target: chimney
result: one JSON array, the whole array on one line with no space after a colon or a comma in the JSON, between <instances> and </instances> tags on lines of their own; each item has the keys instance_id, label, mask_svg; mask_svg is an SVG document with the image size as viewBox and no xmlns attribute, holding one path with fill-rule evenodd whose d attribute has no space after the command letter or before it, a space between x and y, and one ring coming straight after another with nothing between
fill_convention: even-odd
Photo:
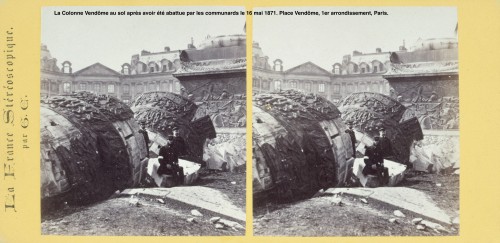
<instances>
[{"instance_id":1,"label":"chimney","mask_svg":"<svg viewBox=\"0 0 500 243\"><path fill-rule=\"evenodd\" d=\"M171 50L169 46L165 46L167 47L164 47L164 51L167 52L169 52Z\"/></svg>"},{"instance_id":2,"label":"chimney","mask_svg":"<svg viewBox=\"0 0 500 243\"><path fill-rule=\"evenodd\" d=\"M381 48L376 48L376 53L381 53L381 51L382 53Z\"/></svg>"}]
</instances>

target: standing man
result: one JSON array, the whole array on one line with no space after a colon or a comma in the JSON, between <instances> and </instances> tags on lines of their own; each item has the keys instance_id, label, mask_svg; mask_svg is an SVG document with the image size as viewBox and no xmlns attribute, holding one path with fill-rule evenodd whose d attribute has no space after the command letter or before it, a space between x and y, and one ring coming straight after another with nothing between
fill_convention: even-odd
<instances>
[{"instance_id":1,"label":"standing man","mask_svg":"<svg viewBox=\"0 0 500 243\"><path fill-rule=\"evenodd\" d=\"M353 154L354 159L356 156L356 139L355 134L353 128L353 123L352 121L348 121L347 124L348 128L345 132L349 134L351 139Z\"/></svg>"},{"instance_id":2,"label":"standing man","mask_svg":"<svg viewBox=\"0 0 500 243\"><path fill-rule=\"evenodd\" d=\"M384 127L381 127L379 130L380 142L379 141L380 152L383 158L385 158L393 160L394 154L392 147L391 141L390 140L386 135L386 131Z\"/></svg>"},{"instance_id":3,"label":"standing man","mask_svg":"<svg viewBox=\"0 0 500 243\"><path fill-rule=\"evenodd\" d=\"M159 149L159 161L160 165L157 171L158 174L161 175L165 174L169 174L169 172L173 172L174 166L178 161L177 153L175 151L173 144L173 137L174 136L170 135L167 138L167 143Z\"/></svg>"},{"instance_id":4,"label":"standing man","mask_svg":"<svg viewBox=\"0 0 500 243\"><path fill-rule=\"evenodd\" d=\"M149 142L150 142L148 134L145 127L145 122L143 121L141 121L140 124L141 129L139 131L143 136L145 143L147 152L146 157L150 158L149 157Z\"/></svg>"},{"instance_id":5,"label":"standing man","mask_svg":"<svg viewBox=\"0 0 500 243\"><path fill-rule=\"evenodd\" d=\"M175 151L176 152L178 156L184 156L188 155L188 149L185 141L180 135L178 128L174 127L173 130L173 144Z\"/></svg>"}]
</instances>

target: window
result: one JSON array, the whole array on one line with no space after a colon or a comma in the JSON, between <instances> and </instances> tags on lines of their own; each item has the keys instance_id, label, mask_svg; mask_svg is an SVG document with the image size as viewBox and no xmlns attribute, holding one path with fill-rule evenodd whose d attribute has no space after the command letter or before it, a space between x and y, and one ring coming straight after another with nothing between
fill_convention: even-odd
<instances>
[{"instance_id":1,"label":"window","mask_svg":"<svg viewBox=\"0 0 500 243\"><path fill-rule=\"evenodd\" d=\"M95 83L94 85L94 89L96 93L100 92L101 86L100 88L100 83Z\"/></svg>"},{"instance_id":2,"label":"window","mask_svg":"<svg viewBox=\"0 0 500 243\"><path fill-rule=\"evenodd\" d=\"M340 91L340 85L338 84L334 84L333 87L333 92L335 93L339 93Z\"/></svg>"},{"instance_id":3,"label":"window","mask_svg":"<svg viewBox=\"0 0 500 243\"><path fill-rule=\"evenodd\" d=\"M63 86L63 92L65 93L69 93L71 90L71 84L69 83L64 83Z\"/></svg>"},{"instance_id":4,"label":"window","mask_svg":"<svg viewBox=\"0 0 500 243\"><path fill-rule=\"evenodd\" d=\"M253 87L258 88L259 86L259 82L258 84L259 80L258 79L254 79L252 80L253 82L252 83Z\"/></svg>"},{"instance_id":5,"label":"window","mask_svg":"<svg viewBox=\"0 0 500 243\"><path fill-rule=\"evenodd\" d=\"M115 92L115 88L114 84L108 84L107 88L107 92L110 93L114 93Z\"/></svg>"},{"instance_id":6,"label":"window","mask_svg":"<svg viewBox=\"0 0 500 243\"><path fill-rule=\"evenodd\" d=\"M307 82L309 83L305 83L304 88L305 91L307 92L311 92L311 83Z\"/></svg>"},{"instance_id":7,"label":"window","mask_svg":"<svg viewBox=\"0 0 500 243\"><path fill-rule=\"evenodd\" d=\"M334 74L340 74L340 68L337 64L334 69Z\"/></svg>"},{"instance_id":8,"label":"window","mask_svg":"<svg viewBox=\"0 0 500 243\"><path fill-rule=\"evenodd\" d=\"M71 67L69 63L65 62L63 65L63 73L71 73Z\"/></svg>"},{"instance_id":9,"label":"window","mask_svg":"<svg viewBox=\"0 0 500 243\"><path fill-rule=\"evenodd\" d=\"M147 70L147 66L145 64L141 64L142 66L142 72L146 72Z\"/></svg>"},{"instance_id":10,"label":"window","mask_svg":"<svg viewBox=\"0 0 500 243\"><path fill-rule=\"evenodd\" d=\"M56 83L51 83L51 91L54 92L58 92L59 90L58 84Z\"/></svg>"},{"instance_id":11,"label":"window","mask_svg":"<svg viewBox=\"0 0 500 243\"><path fill-rule=\"evenodd\" d=\"M129 71L129 67L128 66L124 66L123 71L124 74L129 75L130 74Z\"/></svg>"},{"instance_id":12,"label":"window","mask_svg":"<svg viewBox=\"0 0 500 243\"><path fill-rule=\"evenodd\" d=\"M325 92L325 83L320 83L319 86L319 92Z\"/></svg>"},{"instance_id":13,"label":"window","mask_svg":"<svg viewBox=\"0 0 500 243\"><path fill-rule=\"evenodd\" d=\"M168 86L166 85L168 85L166 82L162 82L161 85L161 91L168 91Z\"/></svg>"},{"instance_id":14,"label":"window","mask_svg":"<svg viewBox=\"0 0 500 243\"><path fill-rule=\"evenodd\" d=\"M180 91L180 82L179 81L175 81L174 84L174 92L175 92L179 93Z\"/></svg>"},{"instance_id":15,"label":"window","mask_svg":"<svg viewBox=\"0 0 500 243\"><path fill-rule=\"evenodd\" d=\"M376 66L374 66L374 73L377 73L378 71L378 67Z\"/></svg>"},{"instance_id":16,"label":"window","mask_svg":"<svg viewBox=\"0 0 500 243\"><path fill-rule=\"evenodd\" d=\"M365 73L365 68L361 68L361 73Z\"/></svg>"},{"instance_id":17,"label":"window","mask_svg":"<svg viewBox=\"0 0 500 243\"><path fill-rule=\"evenodd\" d=\"M290 84L290 88L292 89L296 89L297 87L297 82L295 81L291 81Z\"/></svg>"},{"instance_id":18,"label":"window","mask_svg":"<svg viewBox=\"0 0 500 243\"><path fill-rule=\"evenodd\" d=\"M276 80L274 83L274 90L281 90L281 81L280 80Z\"/></svg>"},{"instance_id":19,"label":"window","mask_svg":"<svg viewBox=\"0 0 500 243\"><path fill-rule=\"evenodd\" d=\"M270 86L269 81L262 81L262 86L263 90L269 90L270 88Z\"/></svg>"},{"instance_id":20,"label":"window","mask_svg":"<svg viewBox=\"0 0 500 243\"><path fill-rule=\"evenodd\" d=\"M86 84L84 83L80 83L80 90L86 90Z\"/></svg>"},{"instance_id":21,"label":"window","mask_svg":"<svg viewBox=\"0 0 500 243\"><path fill-rule=\"evenodd\" d=\"M361 83L360 86L360 91L363 92L367 91L366 84L365 83Z\"/></svg>"},{"instance_id":22,"label":"window","mask_svg":"<svg viewBox=\"0 0 500 243\"><path fill-rule=\"evenodd\" d=\"M167 71L167 65L165 64L162 65L162 70L163 72Z\"/></svg>"},{"instance_id":23,"label":"window","mask_svg":"<svg viewBox=\"0 0 500 243\"><path fill-rule=\"evenodd\" d=\"M123 92L128 94L130 92L130 88L129 85L124 85L123 88Z\"/></svg>"},{"instance_id":24,"label":"window","mask_svg":"<svg viewBox=\"0 0 500 243\"><path fill-rule=\"evenodd\" d=\"M137 93L142 93L143 91L143 85L141 84L137 84L136 89Z\"/></svg>"},{"instance_id":25,"label":"window","mask_svg":"<svg viewBox=\"0 0 500 243\"><path fill-rule=\"evenodd\" d=\"M150 67L150 73L152 73L156 70L155 69L154 67Z\"/></svg>"}]
</instances>

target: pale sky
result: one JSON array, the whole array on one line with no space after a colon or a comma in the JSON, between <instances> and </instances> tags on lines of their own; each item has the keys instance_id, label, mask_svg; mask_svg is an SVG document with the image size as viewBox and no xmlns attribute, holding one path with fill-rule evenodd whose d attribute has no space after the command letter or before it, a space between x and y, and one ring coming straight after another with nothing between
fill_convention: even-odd
<instances>
[{"instance_id":1,"label":"pale sky","mask_svg":"<svg viewBox=\"0 0 500 243\"><path fill-rule=\"evenodd\" d=\"M54 11L93 11L97 10L106 11L148 11L152 10L175 11L244 11L244 7L172 7L168 6L138 7L48 7L42 8L42 21L41 42L47 46L52 56L57 59L57 63L60 68L61 63L66 60L71 61L74 72L93 64L99 62L119 72L123 63L130 63L131 56L145 50L152 52L158 52L163 51L165 46L169 46L173 50L186 49L193 36L195 47L202 42L208 35L212 36L232 34L244 34L243 29L246 19L245 15L229 16L142 16L76 16L54 15Z\"/></svg>"},{"instance_id":2,"label":"pale sky","mask_svg":"<svg viewBox=\"0 0 500 243\"><path fill-rule=\"evenodd\" d=\"M265 10L278 10L291 11L295 10L326 11L385 11L389 14L385 16L295 16L253 16L253 39L259 43L263 53L269 57L270 62L278 58L282 60L285 70L308 61L312 61L330 72L335 62L341 62L344 55L349 54L356 50L366 53L373 53L379 46L383 51L397 51L405 39L407 49L419 38L425 39L430 38L455 37L455 29L457 22L456 7L318 7L288 8L281 7L277 8L265 8ZM264 8L258 8L253 11L264 10Z\"/></svg>"}]
</instances>

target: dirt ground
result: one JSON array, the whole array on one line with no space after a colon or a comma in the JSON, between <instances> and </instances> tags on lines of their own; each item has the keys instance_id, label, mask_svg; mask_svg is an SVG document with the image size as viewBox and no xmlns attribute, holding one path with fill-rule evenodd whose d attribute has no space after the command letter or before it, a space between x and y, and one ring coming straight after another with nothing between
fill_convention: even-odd
<instances>
[{"instance_id":1,"label":"dirt ground","mask_svg":"<svg viewBox=\"0 0 500 243\"><path fill-rule=\"evenodd\" d=\"M167 236L226 236L245 235L244 231L230 228L218 229L209 220L213 217L225 217L216 213L194 207L190 205L172 200L167 200L163 203L153 198L141 198L119 197L115 194L110 199L87 206L68 206L42 214L42 234L47 235L118 235ZM233 200L233 204L245 209L245 173L215 172L204 171L196 185L204 186L220 190ZM204 216L196 217L191 214L192 209L197 209ZM189 222L193 217L196 222ZM237 222L244 226L244 222Z\"/></svg>"},{"instance_id":2,"label":"dirt ground","mask_svg":"<svg viewBox=\"0 0 500 243\"><path fill-rule=\"evenodd\" d=\"M220 191L225 194L232 200L233 204L245 211L246 203L246 175L245 171L225 172L214 170L205 170L200 172L200 177L198 181L193 185L204 186L209 187Z\"/></svg>"},{"instance_id":3,"label":"dirt ground","mask_svg":"<svg viewBox=\"0 0 500 243\"><path fill-rule=\"evenodd\" d=\"M368 199L366 204L360 201L360 198L343 194L341 207L332 202L334 195L325 193L311 199L285 204L265 203L254 208L254 235L278 236L425 236L458 235L458 227L447 227L450 232L436 232L430 229L420 230L410 220L421 216L405 210L400 210L405 214L406 218L399 218L393 215L394 210L399 209L391 205ZM400 185L423 191L429 195L438 205L453 217L458 216L459 204L458 198L459 194L459 175L442 175L410 173L407 179ZM389 222L393 217L397 219L397 223Z\"/></svg>"}]
</instances>

